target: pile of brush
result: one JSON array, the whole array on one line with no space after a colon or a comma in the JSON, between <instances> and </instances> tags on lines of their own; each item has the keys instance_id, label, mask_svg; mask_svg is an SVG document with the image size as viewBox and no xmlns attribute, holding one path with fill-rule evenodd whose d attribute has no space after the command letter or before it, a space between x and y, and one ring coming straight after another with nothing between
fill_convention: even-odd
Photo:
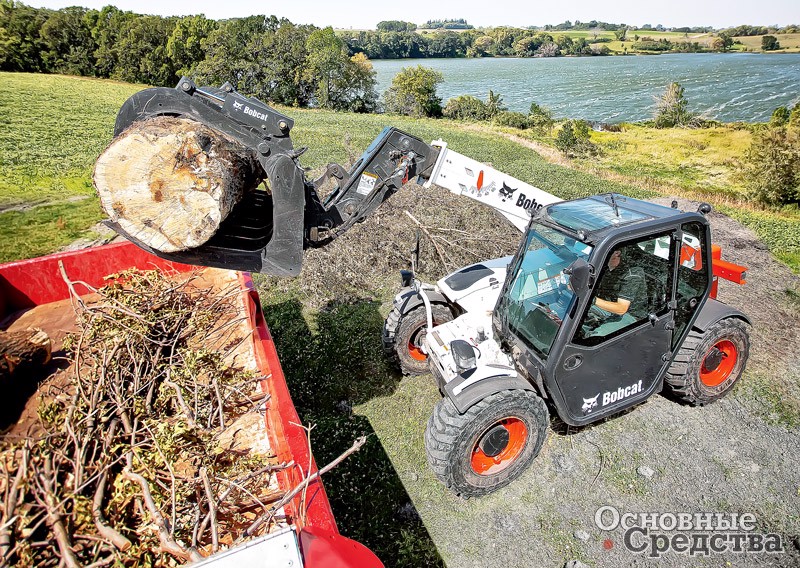
<instances>
[{"instance_id":1,"label":"pile of brush","mask_svg":"<svg viewBox=\"0 0 800 568\"><path fill-rule=\"evenodd\" d=\"M69 385L40 401L38 424L25 437L4 441L0 450L0 565L74 568L80 566L171 566L196 560L246 538L267 532L283 521L279 516L282 495L273 478L275 471L285 467L267 453L238 448L223 441L232 424L249 416L264 421L257 408L266 398L257 388L261 376L225 364L226 352L241 342L230 333L238 290L226 291L194 286L195 275L178 282L157 272L133 271L115 275L104 288L94 291L91 301L73 297L81 331L70 338L71 361Z\"/></svg>"}]
</instances>

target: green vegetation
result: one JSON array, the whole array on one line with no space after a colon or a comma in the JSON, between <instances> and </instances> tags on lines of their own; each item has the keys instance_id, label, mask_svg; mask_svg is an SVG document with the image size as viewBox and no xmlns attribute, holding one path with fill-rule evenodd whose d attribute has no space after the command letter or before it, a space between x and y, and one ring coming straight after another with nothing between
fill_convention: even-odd
<instances>
[{"instance_id":1,"label":"green vegetation","mask_svg":"<svg viewBox=\"0 0 800 568\"><path fill-rule=\"evenodd\" d=\"M441 100L436 93L437 85L444 80L443 75L437 71L419 65L415 67L403 68L393 79L391 85L384 95L385 108L387 112L418 117L436 117L442 115Z\"/></svg>"},{"instance_id":2,"label":"green vegetation","mask_svg":"<svg viewBox=\"0 0 800 568\"><path fill-rule=\"evenodd\" d=\"M32 8L11 0L0 0L0 71L20 71L73 74L115 79L158 86L174 86L182 74L192 75L202 82L218 84L231 80L241 92L280 104L369 112L376 110L375 72L363 57L353 58L344 41L329 28L322 29L309 25L296 25L285 19L260 15L216 21L197 16L163 18L136 14L108 6L99 11L75 7L57 11Z\"/></svg>"},{"instance_id":3,"label":"green vegetation","mask_svg":"<svg viewBox=\"0 0 800 568\"><path fill-rule=\"evenodd\" d=\"M754 139L750 128L730 124L700 129L667 128L659 130L640 125L623 125L619 132L589 132L590 140L598 149L591 159L576 157L570 164L588 173L547 163L538 153L505 138L488 124L478 132L452 121L417 120L377 115L352 115L319 110L281 109L298 119L293 135L296 144L311 146L302 159L304 166L317 168L330 161L346 162L350 153L364 149L385 124L394 124L426 139L445 138L455 149L565 198L614 190L640 197L656 196L658 190L707 200L753 229L779 259L800 272L800 213L790 208L776 213L748 205L746 181L740 173L742 157ZM3 74L0 84L0 121L8 127L0 129L0 197L0 243L0 259L6 261L49 253L83 235L102 217L91 187L91 170L96 157L111 138L114 118L124 99L143 87L106 81L41 75ZM540 143L555 145L548 129L514 130L515 135ZM48 204L25 211L7 211L13 205ZM64 200L89 196L80 202Z\"/></svg>"},{"instance_id":4,"label":"green vegetation","mask_svg":"<svg viewBox=\"0 0 800 568\"><path fill-rule=\"evenodd\" d=\"M413 32L418 28L414 23L396 20L392 20L390 21L381 21L376 26L377 31L382 32Z\"/></svg>"},{"instance_id":5,"label":"green vegetation","mask_svg":"<svg viewBox=\"0 0 800 568\"><path fill-rule=\"evenodd\" d=\"M519 113L507 113L507 107L503 104L501 95L489 90L486 102L482 101L476 97L468 95L463 95L449 99L443 111L443 116L457 120L472 121L484 121L498 118L505 114L520 115L523 120L509 119L516 124L506 124L520 128L527 128L527 118ZM508 116L501 120L509 121Z\"/></svg>"},{"instance_id":6,"label":"green vegetation","mask_svg":"<svg viewBox=\"0 0 800 568\"><path fill-rule=\"evenodd\" d=\"M762 50L767 51L774 51L780 49L780 44L776 37L771 35L763 35L761 45Z\"/></svg>"},{"instance_id":7,"label":"green vegetation","mask_svg":"<svg viewBox=\"0 0 800 568\"><path fill-rule=\"evenodd\" d=\"M462 30L473 29L473 26L468 24L465 19L446 19L442 20L428 20L422 27L426 29L457 29Z\"/></svg>"},{"instance_id":8,"label":"green vegetation","mask_svg":"<svg viewBox=\"0 0 800 568\"><path fill-rule=\"evenodd\" d=\"M561 127L557 135L554 143L555 147L565 155L570 157L590 155L595 153L596 146L590 142L589 126L587 122L582 120L567 120Z\"/></svg>"},{"instance_id":9,"label":"green vegetation","mask_svg":"<svg viewBox=\"0 0 800 568\"><path fill-rule=\"evenodd\" d=\"M305 424L316 424L311 438L318 463L328 463L361 434L369 434L368 446L328 474L325 481L342 532L363 542L397 566L441 565L442 559L409 500L408 479L415 479L414 495L437 503L448 499L424 464L421 436L399 436L399 432L422 432L436 388L429 377L402 378L384 364L380 332L390 291L377 282L375 290L354 292L355 301L336 301L319 310L307 309L308 300L295 284L259 278L267 315L294 400ZM454 121L280 107L297 121L292 134L296 145L311 147L300 160L305 167L320 168L330 161L346 162L354 151L363 149L387 123L429 140L442 137L452 148L566 199L615 190L635 197L650 198L666 193L706 199L753 230L781 260L800 271L800 214L789 208L778 211L756 208L746 200L747 188L739 175L739 161L754 138L751 127L723 126L700 129L665 128L660 130L640 125L624 125L619 132L594 132L574 121L570 126L599 148L596 156L568 161L569 168L551 163L529 147L505 136L502 128L482 123L480 130ZM70 77L2 73L0 81L0 205L45 203L30 210L0 212L0 260L5 261L50 252L86 232L101 216L90 186L93 161L110 139L116 113L123 101L142 86ZM798 425L795 391L776 392L773 381L757 377L743 384L779 423ZM624 494L645 495L648 486L620 456L610 452L602 479ZM536 117L542 128L514 131L515 135L540 144L555 145L548 111L532 104L528 124ZM493 92L488 102L477 101L502 115L502 99ZM567 544L570 532L560 525L558 531L544 533Z\"/></svg>"},{"instance_id":10,"label":"green vegetation","mask_svg":"<svg viewBox=\"0 0 800 568\"><path fill-rule=\"evenodd\" d=\"M43 75L11 74L2 73L0 84L0 121L4 126L0 130L0 262L36 256L52 252L81 236L103 217L94 196L91 180L92 167L96 158L111 138L116 114L123 100L143 87L116 82ZM28 210L12 211L8 208L46 204Z\"/></svg>"},{"instance_id":11,"label":"green vegetation","mask_svg":"<svg viewBox=\"0 0 800 568\"><path fill-rule=\"evenodd\" d=\"M688 102L684 95L684 89L679 83L673 82L666 89L656 103L654 121L655 128L689 127L698 125L697 117L688 110Z\"/></svg>"},{"instance_id":12,"label":"green vegetation","mask_svg":"<svg viewBox=\"0 0 800 568\"><path fill-rule=\"evenodd\" d=\"M711 193L733 198L743 197L746 189L736 170L743 154L750 145L752 134L749 128L732 125L718 125L710 128L694 129L673 128L657 129L642 125L622 124L617 132L591 132L591 140L600 147L600 155L594 159L594 165L609 172L633 179L648 187L663 185L673 186L700 193Z\"/></svg>"},{"instance_id":13,"label":"green vegetation","mask_svg":"<svg viewBox=\"0 0 800 568\"><path fill-rule=\"evenodd\" d=\"M787 110L784 121L756 132L752 143L745 155L744 175L752 198L765 205L778 206L800 203L800 129L784 127L789 115Z\"/></svg>"}]
</instances>

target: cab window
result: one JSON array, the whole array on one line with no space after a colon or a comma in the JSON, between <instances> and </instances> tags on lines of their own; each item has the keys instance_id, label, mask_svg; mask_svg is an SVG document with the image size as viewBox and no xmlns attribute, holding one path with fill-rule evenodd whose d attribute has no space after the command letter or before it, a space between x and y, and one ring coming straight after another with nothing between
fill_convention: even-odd
<instances>
[{"instance_id":1,"label":"cab window","mask_svg":"<svg viewBox=\"0 0 800 568\"><path fill-rule=\"evenodd\" d=\"M678 270L675 319L675 328L673 333L672 346L674 350L706 292L709 280L708 267L704 261L707 244L705 227L700 223L693 222L682 225L683 236L680 249L680 262Z\"/></svg>"},{"instance_id":2,"label":"cab window","mask_svg":"<svg viewBox=\"0 0 800 568\"><path fill-rule=\"evenodd\" d=\"M586 346L597 345L649 320L650 314L661 316L667 312L671 286L671 239L669 233L623 243L614 248L605 260L593 292L589 307L583 317L574 337L574 343Z\"/></svg>"}]
</instances>

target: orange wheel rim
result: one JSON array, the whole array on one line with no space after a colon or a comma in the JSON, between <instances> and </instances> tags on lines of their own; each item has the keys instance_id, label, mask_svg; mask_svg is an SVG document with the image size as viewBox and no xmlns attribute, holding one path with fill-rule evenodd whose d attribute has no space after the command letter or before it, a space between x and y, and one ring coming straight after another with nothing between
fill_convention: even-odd
<instances>
[{"instance_id":1,"label":"orange wheel rim","mask_svg":"<svg viewBox=\"0 0 800 568\"><path fill-rule=\"evenodd\" d=\"M412 333L409 339L407 347L409 355L412 359L419 361L425 361L428 357L426 353L422 350L421 346L427 333L424 324ZM440 324L436 321L432 321L433 328Z\"/></svg>"},{"instance_id":2,"label":"orange wheel rim","mask_svg":"<svg viewBox=\"0 0 800 568\"><path fill-rule=\"evenodd\" d=\"M703 384L709 387L714 387L718 386L728 379L735 368L738 357L737 349L734 343L728 340L722 340L714 344L705 355L700 371L700 379Z\"/></svg>"},{"instance_id":3,"label":"orange wheel rim","mask_svg":"<svg viewBox=\"0 0 800 568\"><path fill-rule=\"evenodd\" d=\"M477 440L472 450L471 459L472 470L479 475L489 475L497 473L510 466L522 453L527 442L528 430L524 422L518 418L508 417L497 422L488 428ZM486 452L482 444L485 444L485 437L493 435L504 441L507 433L507 441L502 448L497 448L493 451ZM505 430L504 434L500 429Z\"/></svg>"},{"instance_id":4,"label":"orange wheel rim","mask_svg":"<svg viewBox=\"0 0 800 568\"><path fill-rule=\"evenodd\" d=\"M409 341L408 346L408 352L411 358L418 361L423 361L427 360L427 355L422 351L420 347L411 341Z\"/></svg>"}]
</instances>

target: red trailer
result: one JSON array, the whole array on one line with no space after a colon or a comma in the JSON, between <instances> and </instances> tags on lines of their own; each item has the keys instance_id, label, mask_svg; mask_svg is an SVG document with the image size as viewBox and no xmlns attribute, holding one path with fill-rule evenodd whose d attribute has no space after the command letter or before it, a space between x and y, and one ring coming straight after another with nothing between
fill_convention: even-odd
<instances>
[{"instance_id":1,"label":"red trailer","mask_svg":"<svg viewBox=\"0 0 800 568\"><path fill-rule=\"evenodd\" d=\"M104 276L130 269L182 272L197 271L196 267L172 262L153 256L132 244L124 242L0 265L0 329L13 328L16 322L34 322L56 339L73 310L69 302L70 292L61 274L60 264L73 282L81 281L96 287L104 285ZM290 528L207 558L202 564L247 566L249 558L259 558L262 566L298 566L291 559L300 559L301 566L333 568L375 568L384 566L371 551L359 543L342 536L339 532L322 482L318 478L309 484L304 501L300 493L283 507ZM308 440L292 401L271 335L265 321L257 291L249 273L223 271L225 277L239 282L242 313L251 337L248 343L262 377L261 390L270 395L266 404L266 429L271 449L282 462L311 465L310 471L303 467L286 468L277 473L279 487L287 492L296 487L308 476L318 471L309 450ZM264 563L264 558L274 558L275 562Z\"/></svg>"}]
</instances>

